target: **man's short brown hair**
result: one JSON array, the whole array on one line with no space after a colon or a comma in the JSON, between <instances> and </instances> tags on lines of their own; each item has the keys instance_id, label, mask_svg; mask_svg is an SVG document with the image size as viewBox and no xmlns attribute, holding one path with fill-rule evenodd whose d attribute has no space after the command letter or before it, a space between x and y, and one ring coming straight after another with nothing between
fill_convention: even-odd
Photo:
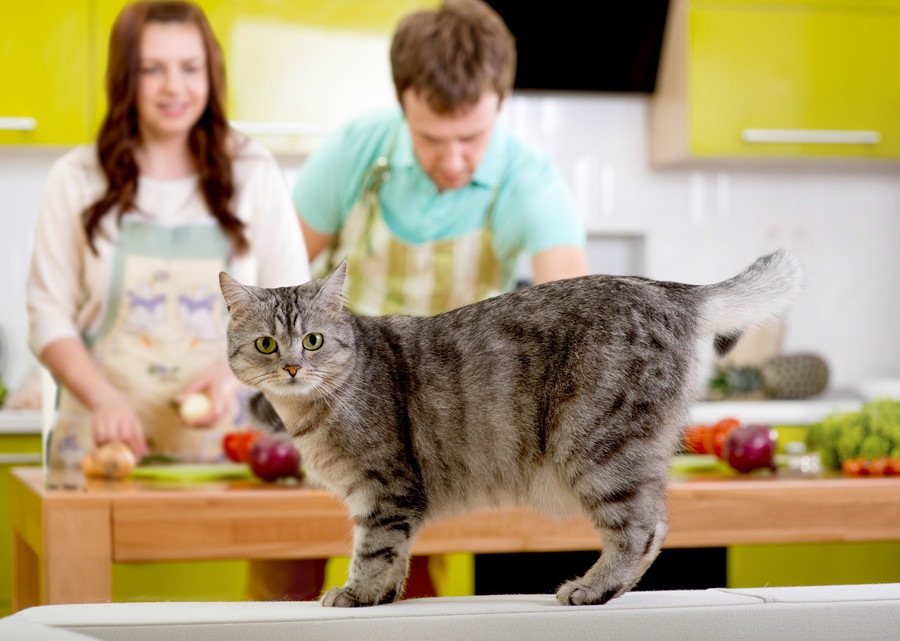
<instances>
[{"instance_id":1,"label":"man's short brown hair","mask_svg":"<svg viewBox=\"0 0 900 641\"><path fill-rule=\"evenodd\" d=\"M407 89L412 89L434 112L446 115L464 111L477 104L484 92L491 89L503 98L511 90L515 76L516 60L515 40L502 19L493 9L480 0L445 0L439 9L416 11L402 18L395 31L390 48L390 58L395 89L399 101Z\"/></svg>"}]
</instances>

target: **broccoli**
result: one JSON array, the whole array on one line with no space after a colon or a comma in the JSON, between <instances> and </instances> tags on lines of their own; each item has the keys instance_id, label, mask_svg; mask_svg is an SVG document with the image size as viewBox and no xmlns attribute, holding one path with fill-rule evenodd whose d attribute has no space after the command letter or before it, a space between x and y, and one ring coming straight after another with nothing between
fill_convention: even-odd
<instances>
[{"instance_id":1,"label":"broccoli","mask_svg":"<svg viewBox=\"0 0 900 641\"><path fill-rule=\"evenodd\" d=\"M835 413L825 417L822 421L809 426L806 437L806 444L810 450L819 452L823 465L832 469L838 469L844 460L860 457L870 459L886 456L900 456L900 400L882 399L867 403L857 412Z\"/></svg>"}]
</instances>

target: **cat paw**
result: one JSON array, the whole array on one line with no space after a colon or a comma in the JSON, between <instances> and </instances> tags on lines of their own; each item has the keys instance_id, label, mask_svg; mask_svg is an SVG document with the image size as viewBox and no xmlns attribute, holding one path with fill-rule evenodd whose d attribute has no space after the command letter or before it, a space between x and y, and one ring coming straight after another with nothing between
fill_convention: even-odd
<instances>
[{"instance_id":1,"label":"cat paw","mask_svg":"<svg viewBox=\"0 0 900 641\"><path fill-rule=\"evenodd\" d=\"M355 607L369 605L360 601L351 591L344 587L335 587L326 592L321 601L322 605L326 607Z\"/></svg>"},{"instance_id":2,"label":"cat paw","mask_svg":"<svg viewBox=\"0 0 900 641\"><path fill-rule=\"evenodd\" d=\"M600 605L605 603L624 591L621 587L608 590L596 590L589 587L576 581L569 581L561 586L556 594L557 602L561 605Z\"/></svg>"},{"instance_id":3,"label":"cat paw","mask_svg":"<svg viewBox=\"0 0 900 641\"><path fill-rule=\"evenodd\" d=\"M390 603L396 601L396 592L391 591L378 597L367 598L361 597L347 587L338 587L330 589L322 598L321 602L324 607L358 607L369 606L386 603Z\"/></svg>"}]
</instances>

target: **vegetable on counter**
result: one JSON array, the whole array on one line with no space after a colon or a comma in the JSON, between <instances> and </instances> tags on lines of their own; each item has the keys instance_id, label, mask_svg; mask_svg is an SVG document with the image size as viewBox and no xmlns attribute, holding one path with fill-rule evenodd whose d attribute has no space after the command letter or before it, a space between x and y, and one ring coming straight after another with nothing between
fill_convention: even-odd
<instances>
[{"instance_id":1,"label":"vegetable on counter","mask_svg":"<svg viewBox=\"0 0 900 641\"><path fill-rule=\"evenodd\" d=\"M136 464L136 458L128 446L120 442L112 442L93 450L86 452L81 461L81 466L85 475L89 477L119 480L128 477L134 469Z\"/></svg>"},{"instance_id":2,"label":"vegetable on counter","mask_svg":"<svg viewBox=\"0 0 900 641\"><path fill-rule=\"evenodd\" d=\"M192 425L208 416L212 408L211 400L207 394L200 392L189 394L178 406L179 415L187 424Z\"/></svg>"},{"instance_id":3,"label":"vegetable on counter","mask_svg":"<svg viewBox=\"0 0 900 641\"><path fill-rule=\"evenodd\" d=\"M775 452L777 441L777 433L769 425L744 425L730 431L725 440L722 457L727 461L730 466L739 472L746 473L758 469L768 468L776 471L775 458Z\"/></svg>"},{"instance_id":4,"label":"vegetable on counter","mask_svg":"<svg viewBox=\"0 0 900 641\"><path fill-rule=\"evenodd\" d=\"M251 447L256 440L265 434L263 431L251 429L236 431L226 433L223 437L223 450L229 460L238 463L247 463L249 460L249 454Z\"/></svg>"},{"instance_id":5,"label":"vegetable on counter","mask_svg":"<svg viewBox=\"0 0 900 641\"><path fill-rule=\"evenodd\" d=\"M856 475L871 474L871 462L884 458L890 463L890 470L894 469L893 461L900 458L900 400L882 399L866 403L859 411L834 413L809 426L806 436L806 443L810 451L819 451L824 468L842 470L847 474ZM875 467L876 472L887 468L878 463ZM864 467L864 461L869 461L868 467Z\"/></svg>"},{"instance_id":6,"label":"vegetable on counter","mask_svg":"<svg viewBox=\"0 0 900 641\"><path fill-rule=\"evenodd\" d=\"M775 448L777 441L777 434L769 425L743 425L736 417L726 417L711 425L692 425L685 430L683 445L688 452L699 454L712 454L728 463L736 471L744 473L763 468L775 470Z\"/></svg>"},{"instance_id":7,"label":"vegetable on counter","mask_svg":"<svg viewBox=\"0 0 900 641\"><path fill-rule=\"evenodd\" d=\"M302 472L300 466L300 454L293 442L287 437L268 435L263 435L255 440L250 448L248 462L253 473L259 478L267 482L272 482L282 479L302 479Z\"/></svg>"},{"instance_id":8,"label":"vegetable on counter","mask_svg":"<svg viewBox=\"0 0 900 641\"><path fill-rule=\"evenodd\" d=\"M856 458L844 460L841 464L841 471L845 474L851 476L883 476L900 475L900 457L880 457L873 459Z\"/></svg>"},{"instance_id":9,"label":"vegetable on counter","mask_svg":"<svg viewBox=\"0 0 900 641\"><path fill-rule=\"evenodd\" d=\"M684 447L689 453L704 454L713 454L722 459L725 440L729 432L739 427L741 423L737 418L727 417L711 425L692 425L685 430L684 439Z\"/></svg>"}]
</instances>

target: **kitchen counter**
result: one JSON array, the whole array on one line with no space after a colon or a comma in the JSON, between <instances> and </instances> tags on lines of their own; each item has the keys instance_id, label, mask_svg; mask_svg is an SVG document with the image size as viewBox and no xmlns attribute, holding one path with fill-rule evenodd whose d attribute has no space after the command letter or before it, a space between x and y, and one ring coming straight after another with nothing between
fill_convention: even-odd
<instances>
[{"instance_id":1,"label":"kitchen counter","mask_svg":"<svg viewBox=\"0 0 900 641\"><path fill-rule=\"evenodd\" d=\"M796 426L807 425L818 422L831 413L857 411L862 407L865 400L853 391L837 391L823 394L810 399L796 400L723 401L705 401L694 404L691 415L692 424L711 424L727 417L733 417L745 423L779 426Z\"/></svg>"},{"instance_id":2,"label":"kitchen counter","mask_svg":"<svg viewBox=\"0 0 900 641\"><path fill-rule=\"evenodd\" d=\"M817 422L832 412L860 410L864 402L861 396L849 391L822 394L812 399L796 400L726 401L707 401L695 403L692 409L691 418L693 423L710 424L726 417L734 417L746 423L758 423L774 425L805 425ZM41 412L37 410L0 410L0 434L41 434Z\"/></svg>"},{"instance_id":3,"label":"kitchen counter","mask_svg":"<svg viewBox=\"0 0 900 641\"><path fill-rule=\"evenodd\" d=\"M9 434L40 434L42 430L41 412L38 410L0 410L0 435Z\"/></svg>"},{"instance_id":4,"label":"kitchen counter","mask_svg":"<svg viewBox=\"0 0 900 641\"><path fill-rule=\"evenodd\" d=\"M350 554L352 526L342 501L331 493L298 485L265 484L251 479L226 482L178 484L133 480L118 482L90 479L84 492L47 490L40 468L19 468L12 471L10 489L15 575L14 610L44 603L110 602L112 595L112 563L225 559L321 558ZM777 475L738 475L715 471L675 475L669 485L669 531L663 547L713 547L750 544L900 540L900 477L845 478L838 475L812 479L783 478ZM582 515L562 520L518 507L458 514L427 524L415 541L413 553L425 555L452 552L513 552L597 550L601 538Z\"/></svg>"}]
</instances>

